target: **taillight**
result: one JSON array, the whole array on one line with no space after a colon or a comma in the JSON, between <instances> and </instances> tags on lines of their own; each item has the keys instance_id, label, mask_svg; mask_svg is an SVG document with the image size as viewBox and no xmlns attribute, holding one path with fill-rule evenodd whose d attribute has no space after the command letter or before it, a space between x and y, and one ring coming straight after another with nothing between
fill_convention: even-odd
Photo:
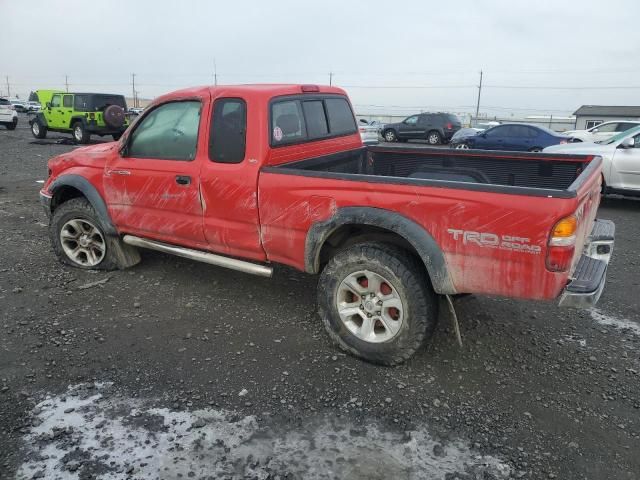
<instances>
[{"instance_id":1,"label":"taillight","mask_svg":"<svg viewBox=\"0 0 640 480\"><path fill-rule=\"evenodd\" d=\"M366 132L366 128L363 127L359 127L359 130L361 133L365 133Z\"/></svg>"},{"instance_id":2,"label":"taillight","mask_svg":"<svg viewBox=\"0 0 640 480\"><path fill-rule=\"evenodd\" d=\"M578 221L576 216L572 215L560 220L555 224L550 234L546 260L546 265L548 270L556 272L563 272L569 270L575 251L576 233Z\"/></svg>"},{"instance_id":3,"label":"taillight","mask_svg":"<svg viewBox=\"0 0 640 480\"><path fill-rule=\"evenodd\" d=\"M15 106L12 104L7 106L9 107L8 108L11 110L15 110Z\"/></svg>"},{"instance_id":4,"label":"taillight","mask_svg":"<svg viewBox=\"0 0 640 480\"><path fill-rule=\"evenodd\" d=\"M453 129L453 124L451 123L447 123L446 126L446 128L450 130Z\"/></svg>"}]
</instances>

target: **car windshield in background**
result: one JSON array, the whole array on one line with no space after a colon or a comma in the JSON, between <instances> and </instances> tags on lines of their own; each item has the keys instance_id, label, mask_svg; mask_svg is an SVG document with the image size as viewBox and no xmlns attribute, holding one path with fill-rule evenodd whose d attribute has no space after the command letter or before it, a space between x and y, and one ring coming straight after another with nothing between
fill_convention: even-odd
<instances>
[{"instance_id":1,"label":"car windshield in background","mask_svg":"<svg viewBox=\"0 0 640 480\"><path fill-rule=\"evenodd\" d=\"M599 142L597 142L605 145L608 145L616 143L620 141L628 136L633 135L640 133L640 126L635 128L627 130L616 135L605 141Z\"/></svg>"}]
</instances>

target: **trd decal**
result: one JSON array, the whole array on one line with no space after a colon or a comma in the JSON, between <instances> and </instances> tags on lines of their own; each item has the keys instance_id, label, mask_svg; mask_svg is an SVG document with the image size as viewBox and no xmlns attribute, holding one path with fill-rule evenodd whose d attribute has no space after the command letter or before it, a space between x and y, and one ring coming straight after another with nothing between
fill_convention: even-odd
<instances>
[{"instance_id":1,"label":"trd decal","mask_svg":"<svg viewBox=\"0 0 640 480\"><path fill-rule=\"evenodd\" d=\"M460 241L465 245L471 244L482 247L493 248L501 250L518 251L533 254L540 254L542 249L537 245L531 245L529 238L507 235L500 236L494 233L482 232L468 231L456 229L447 229L447 232L452 235L454 241Z\"/></svg>"}]
</instances>

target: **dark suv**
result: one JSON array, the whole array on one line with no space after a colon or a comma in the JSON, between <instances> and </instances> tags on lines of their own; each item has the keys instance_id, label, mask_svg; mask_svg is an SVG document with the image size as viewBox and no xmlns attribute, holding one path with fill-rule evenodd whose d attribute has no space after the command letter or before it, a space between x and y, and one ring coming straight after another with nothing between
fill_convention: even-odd
<instances>
[{"instance_id":1,"label":"dark suv","mask_svg":"<svg viewBox=\"0 0 640 480\"><path fill-rule=\"evenodd\" d=\"M383 133L384 139L388 142L394 142L398 141L402 142L413 139L427 140L430 145L437 145L443 143L447 143L455 133L461 128L461 124L458 118L454 115L446 113L422 113L408 117L400 123L386 124Z\"/></svg>"}]
</instances>

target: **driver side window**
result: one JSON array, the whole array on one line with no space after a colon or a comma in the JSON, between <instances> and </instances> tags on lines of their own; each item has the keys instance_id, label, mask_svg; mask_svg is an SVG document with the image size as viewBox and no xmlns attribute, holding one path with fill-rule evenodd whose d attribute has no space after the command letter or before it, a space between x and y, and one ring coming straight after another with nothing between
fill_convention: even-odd
<instances>
[{"instance_id":1,"label":"driver side window","mask_svg":"<svg viewBox=\"0 0 640 480\"><path fill-rule=\"evenodd\" d=\"M53 95L51 102L51 107L60 107L61 105L61 95Z\"/></svg>"},{"instance_id":2,"label":"driver side window","mask_svg":"<svg viewBox=\"0 0 640 480\"><path fill-rule=\"evenodd\" d=\"M190 161L195 158L197 144L201 105L199 101L177 101L164 104L154 109L145 116L131 135L127 156L133 158L145 158Z\"/></svg>"},{"instance_id":3,"label":"driver side window","mask_svg":"<svg viewBox=\"0 0 640 480\"><path fill-rule=\"evenodd\" d=\"M405 124L410 125L416 125L416 124L418 120L418 116L413 116L411 117L410 117L405 120Z\"/></svg>"},{"instance_id":4,"label":"driver side window","mask_svg":"<svg viewBox=\"0 0 640 480\"><path fill-rule=\"evenodd\" d=\"M489 137L498 137L505 136L508 127L495 127L486 131L486 136Z\"/></svg>"}]
</instances>

